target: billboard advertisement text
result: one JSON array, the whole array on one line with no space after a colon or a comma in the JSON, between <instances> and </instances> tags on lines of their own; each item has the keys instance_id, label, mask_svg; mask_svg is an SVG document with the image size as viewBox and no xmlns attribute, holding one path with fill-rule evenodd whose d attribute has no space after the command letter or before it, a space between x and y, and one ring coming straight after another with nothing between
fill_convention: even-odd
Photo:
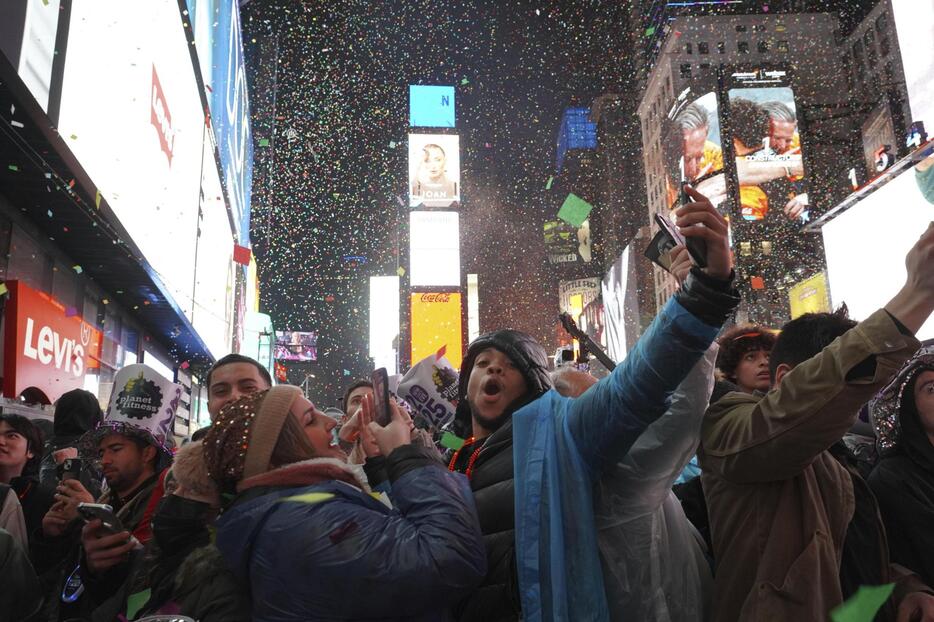
<instances>
[{"instance_id":1,"label":"billboard advertisement text","mask_svg":"<svg viewBox=\"0 0 934 622\"><path fill-rule=\"evenodd\" d=\"M409 85L409 126L414 127L451 128L455 127L455 94L453 86L426 85Z\"/></svg>"}]
</instances>

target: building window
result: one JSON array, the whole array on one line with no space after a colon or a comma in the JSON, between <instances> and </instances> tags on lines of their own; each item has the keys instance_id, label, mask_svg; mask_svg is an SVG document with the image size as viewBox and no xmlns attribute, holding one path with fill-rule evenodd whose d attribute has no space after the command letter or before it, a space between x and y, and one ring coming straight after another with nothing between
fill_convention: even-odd
<instances>
[{"instance_id":1,"label":"building window","mask_svg":"<svg viewBox=\"0 0 934 622\"><path fill-rule=\"evenodd\" d=\"M764 54L764 53L768 53L770 48L768 41L759 41L757 46L758 50L758 52Z\"/></svg>"},{"instance_id":2,"label":"building window","mask_svg":"<svg viewBox=\"0 0 934 622\"><path fill-rule=\"evenodd\" d=\"M878 38L880 52L883 57L888 56L891 50L890 42L888 32L888 21L886 13L882 13L876 20L875 25Z\"/></svg>"},{"instance_id":3,"label":"building window","mask_svg":"<svg viewBox=\"0 0 934 622\"><path fill-rule=\"evenodd\" d=\"M681 78L691 78L691 63L682 63L680 66L680 74Z\"/></svg>"},{"instance_id":4,"label":"building window","mask_svg":"<svg viewBox=\"0 0 934 622\"><path fill-rule=\"evenodd\" d=\"M763 24L755 24L757 25L753 25L753 32L763 32L766 30L766 26Z\"/></svg>"},{"instance_id":5,"label":"building window","mask_svg":"<svg viewBox=\"0 0 934 622\"><path fill-rule=\"evenodd\" d=\"M873 30L870 29L865 32L863 40L869 66L872 67L876 66L877 56L874 42L875 38Z\"/></svg>"},{"instance_id":6,"label":"building window","mask_svg":"<svg viewBox=\"0 0 934 622\"><path fill-rule=\"evenodd\" d=\"M707 42L699 42L698 45L698 53L704 55L709 54L709 46Z\"/></svg>"},{"instance_id":7,"label":"building window","mask_svg":"<svg viewBox=\"0 0 934 622\"><path fill-rule=\"evenodd\" d=\"M745 41L739 41L737 45L738 52L741 54L748 54L750 49L749 42Z\"/></svg>"},{"instance_id":8,"label":"building window","mask_svg":"<svg viewBox=\"0 0 934 622\"><path fill-rule=\"evenodd\" d=\"M742 24L737 24L735 27L736 32L746 32L746 26Z\"/></svg>"},{"instance_id":9,"label":"building window","mask_svg":"<svg viewBox=\"0 0 934 622\"><path fill-rule=\"evenodd\" d=\"M691 42L687 42L685 45L685 53L689 55L693 54L693 46Z\"/></svg>"},{"instance_id":10,"label":"building window","mask_svg":"<svg viewBox=\"0 0 934 622\"><path fill-rule=\"evenodd\" d=\"M726 43L721 41L717 43L718 54L725 54L726 52Z\"/></svg>"},{"instance_id":11,"label":"building window","mask_svg":"<svg viewBox=\"0 0 934 622\"><path fill-rule=\"evenodd\" d=\"M854 64L856 68L856 73L862 81L865 75L865 61L862 42L861 40L857 40L852 47Z\"/></svg>"}]
</instances>

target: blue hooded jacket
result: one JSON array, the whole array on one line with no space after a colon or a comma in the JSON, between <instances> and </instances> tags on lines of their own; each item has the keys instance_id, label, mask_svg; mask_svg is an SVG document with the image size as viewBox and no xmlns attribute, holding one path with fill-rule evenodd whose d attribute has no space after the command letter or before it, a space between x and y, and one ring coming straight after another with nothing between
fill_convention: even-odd
<instances>
[{"instance_id":1,"label":"blue hooded jacket","mask_svg":"<svg viewBox=\"0 0 934 622\"><path fill-rule=\"evenodd\" d=\"M673 392L705 352L719 328L704 323L671 298L624 361L609 375L576 399L565 398L553 390L513 414L516 540L519 587L524 621L609 621L595 525L593 491L605 469L621 460L644 430L667 410Z\"/></svg>"},{"instance_id":2,"label":"blue hooded jacket","mask_svg":"<svg viewBox=\"0 0 934 622\"><path fill-rule=\"evenodd\" d=\"M217 545L229 567L251 590L255 622L323 620L446 620L448 609L478 584L486 572L486 560L472 495L466 478L435 464L409 469L392 483L394 510L350 482L348 476L334 478L335 469L347 469L331 460L311 460L271 471L248 481L264 478L258 487L248 488L217 523ZM317 482L310 485L295 485L300 480ZM395 450L389 460L407 448Z\"/></svg>"}]
</instances>

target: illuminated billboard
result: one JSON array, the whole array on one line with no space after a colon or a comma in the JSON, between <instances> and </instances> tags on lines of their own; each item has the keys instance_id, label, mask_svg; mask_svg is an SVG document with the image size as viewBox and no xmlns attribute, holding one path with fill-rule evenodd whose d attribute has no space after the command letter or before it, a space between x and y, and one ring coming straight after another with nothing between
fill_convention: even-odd
<instances>
[{"instance_id":1,"label":"illuminated billboard","mask_svg":"<svg viewBox=\"0 0 934 622\"><path fill-rule=\"evenodd\" d=\"M436 134L432 135L420 134L409 134L409 180L410 206L447 207L460 200L460 176L459 139L458 135Z\"/></svg>"},{"instance_id":2,"label":"illuminated billboard","mask_svg":"<svg viewBox=\"0 0 934 622\"><path fill-rule=\"evenodd\" d=\"M398 276L370 276L369 307L369 355L373 360L375 368L385 367L389 375L397 374L398 347L400 324L399 288L400 284Z\"/></svg>"},{"instance_id":3,"label":"illuminated billboard","mask_svg":"<svg viewBox=\"0 0 934 622\"><path fill-rule=\"evenodd\" d=\"M740 215L743 220L748 221L783 224L788 221L795 223L807 222L808 216L808 201L797 115L793 91L787 87L756 87L729 89L731 139L735 157L739 192ZM746 74L733 74L735 78Z\"/></svg>"},{"instance_id":4,"label":"illuminated billboard","mask_svg":"<svg viewBox=\"0 0 934 622\"><path fill-rule=\"evenodd\" d=\"M107 205L179 308L186 314L215 357L230 352L231 290L230 260L233 234L222 195L220 175L214 161L214 144L208 128L178 3L173 0L155 0L143 3L104 0L73 3L63 77L58 131L99 190ZM95 97L88 97L88 84L95 84ZM191 267L198 266L194 284Z\"/></svg>"},{"instance_id":5,"label":"illuminated billboard","mask_svg":"<svg viewBox=\"0 0 934 622\"><path fill-rule=\"evenodd\" d=\"M453 86L425 85L409 85L409 126L416 127L451 128L455 127L455 95Z\"/></svg>"},{"instance_id":6,"label":"illuminated billboard","mask_svg":"<svg viewBox=\"0 0 934 622\"><path fill-rule=\"evenodd\" d=\"M592 262L592 239L589 219L585 219L580 227L576 227L562 220L554 220L546 221L543 226L543 237L547 256L549 264L571 264L579 262L588 263Z\"/></svg>"},{"instance_id":7,"label":"illuminated billboard","mask_svg":"<svg viewBox=\"0 0 934 622\"><path fill-rule=\"evenodd\" d=\"M912 117L911 121L921 121L925 123L928 133L931 134L934 127L934 56L931 52L931 42L934 38L934 3L914 0L892 0L892 8L909 102Z\"/></svg>"},{"instance_id":8,"label":"illuminated billboard","mask_svg":"<svg viewBox=\"0 0 934 622\"><path fill-rule=\"evenodd\" d=\"M673 209L678 201L681 182L691 183L717 207L723 203L727 195L721 142L718 104L715 92L707 92L699 95L686 88L669 111L662 137L662 147L665 181L666 205Z\"/></svg>"},{"instance_id":9,"label":"illuminated billboard","mask_svg":"<svg viewBox=\"0 0 934 622\"><path fill-rule=\"evenodd\" d=\"M451 286L456 287L460 285L459 224L458 212L420 211L410 212L410 285L414 287L429 286Z\"/></svg>"},{"instance_id":10,"label":"illuminated billboard","mask_svg":"<svg viewBox=\"0 0 934 622\"><path fill-rule=\"evenodd\" d=\"M928 155L914 167L906 170L825 224L821 229L825 248L831 301L835 308L845 302L853 319L862 320L886 304L903 285L906 277L905 256L934 218L934 157L928 148ZM916 334L920 340L934 339L934 317L931 317Z\"/></svg>"},{"instance_id":11,"label":"illuminated billboard","mask_svg":"<svg viewBox=\"0 0 934 622\"><path fill-rule=\"evenodd\" d=\"M559 311L569 313L576 321L587 305L598 298L601 292L601 278L595 277L559 282Z\"/></svg>"},{"instance_id":12,"label":"illuminated billboard","mask_svg":"<svg viewBox=\"0 0 934 622\"><path fill-rule=\"evenodd\" d=\"M3 8L3 21L0 27L0 49L17 72L23 82L44 111L48 112L52 78L53 61L58 53L55 46L61 9L59 0L24 0L20 2L5 2Z\"/></svg>"},{"instance_id":13,"label":"illuminated billboard","mask_svg":"<svg viewBox=\"0 0 934 622\"><path fill-rule=\"evenodd\" d=\"M252 180L253 150L250 121L250 115L240 21L240 14L236 0L186 0L202 77L205 84L211 115L211 126L216 137L224 180L238 234L239 245L249 246L249 223Z\"/></svg>"},{"instance_id":14,"label":"illuminated billboard","mask_svg":"<svg viewBox=\"0 0 934 622\"><path fill-rule=\"evenodd\" d=\"M411 361L418 361L445 348L447 358L455 368L459 369L462 361L463 347L461 297L460 292L429 293L416 292L410 295L411 351Z\"/></svg>"},{"instance_id":15,"label":"illuminated billboard","mask_svg":"<svg viewBox=\"0 0 934 622\"><path fill-rule=\"evenodd\" d=\"M317 361L317 332L287 331L276 331L276 339L274 351L275 360L302 361Z\"/></svg>"},{"instance_id":16,"label":"illuminated billboard","mask_svg":"<svg viewBox=\"0 0 934 622\"><path fill-rule=\"evenodd\" d=\"M791 315L791 320L807 313L819 313L831 311L829 292L827 286L827 277L826 272L822 271L789 288L789 299Z\"/></svg>"}]
</instances>

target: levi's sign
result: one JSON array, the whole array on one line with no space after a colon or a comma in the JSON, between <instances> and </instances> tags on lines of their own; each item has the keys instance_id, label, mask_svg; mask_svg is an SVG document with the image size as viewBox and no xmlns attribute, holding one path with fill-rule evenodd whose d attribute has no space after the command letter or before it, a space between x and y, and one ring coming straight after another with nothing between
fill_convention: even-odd
<instances>
[{"instance_id":1,"label":"levi's sign","mask_svg":"<svg viewBox=\"0 0 934 622\"><path fill-rule=\"evenodd\" d=\"M51 402L70 389L83 387L87 369L99 367L102 339L101 333L75 313L69 313L62 304L45 293L37 291L18 281L7 281L11 297L6 306L4 350L3 392L10 397L18 396L27 388L40 389Z\"/></svg>"}]
</instances>

